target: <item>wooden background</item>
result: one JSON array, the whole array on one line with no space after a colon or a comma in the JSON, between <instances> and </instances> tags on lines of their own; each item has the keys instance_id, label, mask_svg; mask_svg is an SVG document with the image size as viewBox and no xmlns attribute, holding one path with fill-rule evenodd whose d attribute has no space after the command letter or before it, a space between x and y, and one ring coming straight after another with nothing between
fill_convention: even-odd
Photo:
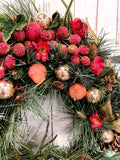
<instances>
[{"instance_id":1,"label":"wooden background","mask_svg":"<svg viewBox=\"0 0 120 160\"><path fill-rule=\"evenodd\" d=\"M120 54L120 4L120 0L74 0L74 1L71 8L72 13L74 18L78 17L84 20L87 17L92 28L98 36L103 27L105 32L107 32L108 33L107 38L109 38L113 40L113 48L119 49L118 50L118 51L113 53L112 56L119 56ZM71 116L69 115L64 113L63 105L58 102L60 100L53 97L53 102L50 107L50 104L49 106L50 98L51 100L50 95L48 95L42 106L47 114L49 115L50 122L49 133L49 139L57 134L57 137L54 143L58 145L63 146L69 145L69 141L73 136L73 132L69 135L67 132L69 128L70 124L73 124L73 120ZM29 111L25 114L27 115L28 125L26 125L26 122L20 126L20 129L26 131L30 129L34 128L34 132L30 135L30 139L29 142L33 147L35 149L37 148L44 134L46 122L40 119L31 112ZM65 11L66 11L64 6L61 1L62 0L36 0L36 5L41 4L41 9L43 5L43 1L45 4L45 11L51 16L56 10L62 15L60 16L64 16ZM116 69L119 69L120 57L118 57L117 60L117 64ZM70 1L71 0L65 0L68 5Z\"/></svg>"}]
</instances>

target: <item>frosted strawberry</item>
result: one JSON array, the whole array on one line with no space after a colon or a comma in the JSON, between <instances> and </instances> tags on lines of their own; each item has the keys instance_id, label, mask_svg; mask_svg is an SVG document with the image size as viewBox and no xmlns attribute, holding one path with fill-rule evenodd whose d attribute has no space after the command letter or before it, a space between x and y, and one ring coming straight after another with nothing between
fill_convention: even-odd
<instances>
[{"instance_id":1,"label":"frosted strawberry","mask_svg":"<svg viewBox=\"0 0 120 160\"><path fill-rule=\"evenodd\" d=\"M68 52L73 55L77 55L78 53L78 47L77 46L73 44L74 45L69 45L68 48Z\"/></svg>"},{"instance_id":2,"label":"frosted strawberry","mask_svg":"<svg viewBox=\"0 0 120 160\"><path fill-rule=\"evenodd\" d=\"M80 59L78 55L72 55L71 58L71 62L77 65L78 64L80 63Z\"/></svg>"},{"instance_id":3,"label":"frosted strawberry","mask_svg":"<svg viewBox=\"0 0 120 160\"><path fill-rule=\"evenodd\" d=\"M25 41L24 44L25 48L29 50L29 49L33 49L33 45L31 41Z\"/></svg>"},{"instance_id":4,"label":"frosted strawberry","mask_svg":"<svg viewBox=\"0 0 120 160\"><path fill-rule=\"evenodd\" d=\"M81 64L85 66L90 66L90 64L91 62L89 57L85 56L84 56L82 57L81 58Z\"/></svg>"},{"instance_id":5,"label":"frosted strawberry","mask_svg":"<svg viewBox=\"0 0 120 160\"><path fill-rule=\"evenodd\" d=\"M71 44L76 44L80 43L81 39L81 37L79 35L75 34L73 35L71 35L68 39Z\"/></svg>"},{"instance_id":6,"label":"frosted strawberry","mask_svg":"<svg viewBox=\"0 0 120 160\"><path fill-rule=\"evenodd\" d=\"M79 53L82 55L88 55L89 51L89 48L87 46L83 45L82 45L80 46L79 47Z\"/></svg>"},{"instance_id":7,"label":"frosted strawberry","mask_svg":"<svg viewBox=\"0 0 120 160\"><path fill-rule=\"evenodd\" d=\"M1 66L0 69L0 78L1 80L4 76L5 75L5 71L4 67Z\"/></svg>"},{"instance_id":8,"label":"frosted strawberry","mask_svg":"<svg viewBox=\"0 0 120 160\"><path fill-rule=\"evenodd\" d=\"M63 38L67 37L68 33L68 28L63 26L61 27L59 27L56 33L56 35L58 38L59 39L65 39Z\"/></svg>"},{"instance_id":9,"label":"frosted strawberry","mask_svg":"<svg viewBox=\"0 0 120 160\"><path fill-rule=\"evenodd\" d=\"M21 42L25 40L25 32L22 30L16 30L15 32L14 30L13 37L17 42Z\"/></svg>"},{"instance_id":10,"label":"frosted strawberry","mask_svg":"<svg viewBox=\"0 0 120 160\"><path fill-rule=\"evenodd\" d=\"M14 68L16 64L16 60L10 55L6 56L6 57L4 61L4 64L7 69L13 69Z\"/></svg>"},{"instance_id":11,"label":"frosted strawberry","mask_svg":"<svg viewBox=\"0 0 120 160\"><path fill-rule=\"evenodd\" d=\"M7 54L10 50L10 45L4 42L1 42L0 45L0 55L2 56Z\"/></svg>"},{"instance_id":12,"label":"frosted strawberry","mask_svg":"<svg viewBox=\"0 0 120 160\"><path fill-rule=\"evenodd\" d=\"M28 22L24 28L25 34L26 39L30 41L38 42L39 38L40 38L40 34L42 30L40 25L34 22L30 22L28 25Z\"/></svg>"},{"instance_id":13,"label":"frosted strawberry","mask_svg":"<svg viewBox=\"0 0 120 160\"><path fill-rule=\"evenodd\" d=\"M16 43L13 47L13 53L18 57L23 57L25 54L26 50L25 46L21 43Z\"/></svg>"},{"instance_id":14,"label":"frosted strawberry","mask_svg":"<svg viewBox=\"0 0 120 160\"><path fill-rule=\"evenodd\" d=\"M47 30L43 30L42 32L41 30L40 38L44 41L50 41L51 39L51 35Z\"/></svg>"}]
</instances>

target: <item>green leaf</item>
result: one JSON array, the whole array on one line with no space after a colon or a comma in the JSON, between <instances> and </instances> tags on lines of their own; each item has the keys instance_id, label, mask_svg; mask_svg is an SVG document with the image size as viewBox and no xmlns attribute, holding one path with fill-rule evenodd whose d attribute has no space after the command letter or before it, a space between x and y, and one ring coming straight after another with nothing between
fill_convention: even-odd
<instances>
[{"instance_id":1,"label":"green leaf","mask_svg":"<svg viewBox=\"0 0 120 160\"><path fill-rule=\"evenodd\" d=\"M0 14L0 27L3 28L2 32L5 42L7 42L10 38L12 34L15 30L21 30L25 25L27 21L26 20L24 15L20 15L22 14L16 16L16 22L14 22L12 18L6 14L4 13L2 14Z\"/></svg>"}]
</instances>

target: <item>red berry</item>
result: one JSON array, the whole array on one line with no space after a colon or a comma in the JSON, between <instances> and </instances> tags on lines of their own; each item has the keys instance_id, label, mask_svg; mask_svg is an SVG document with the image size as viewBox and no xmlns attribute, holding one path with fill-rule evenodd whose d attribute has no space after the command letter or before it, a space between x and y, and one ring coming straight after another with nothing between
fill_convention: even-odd
<instances>
[{"instance_id":1,"label":"red berry","mask_svg":"<svg viewBox=\"0 0 120 160\"><path fill-rule=\"evenodd\" d=\"M56 35L58 38L59 39L64 39L68 34L68 28L63 26L61 27L59 27L56 33Z\"/></svg>"},{"instance_id":2,"label":"red berry","mask_svg":"<svg viewBox=\"0 0 120 160\"><path fill-rule=\"evenodd\" d=\"M2 56L6 54L10 51L10 45L4 42L1 42L0 45L0 55Z\"/></svg>"},{"instance_id":3,"label":"red berry","mask_svg":"<svg viewBox=\"0 0 120 160\"><path fill-rule=\"evenodd\" d=\"M73 55L71 56L71 60L75 65L76 63L76 65L80 63L80 59L78 55Z\"/></svg>"},{"instance_id":4,"label":"red berry","mask_svg":"<svg viewBox=\"0 0 120 160\"><path fill-rule=\"evenodd\" d=\"M31 41L25 41L24 44L25 48L29 50L29 49L33 49L33 45Z\"/></svg>"},{"instance_id":5,"label":"red berry","mask_svg":"<svg viewBox=\"0 0 120 160\"><path fill-rule=\"evenodd\" d=\"M30 41L38 42L38 41L40 38L40 34L42 30L40 25L35 22L30 22L28 25L28 22L24 28L26 39Z\"/></svg>"},{"instance_id":6,"label":"red berry","mask_svg":"<svg viewBox=\"0 0 120 160\"><path fill-rule=\"evenodd\" d=\"M82 45L80 46L79 47L79 53L82 55L87 55L89 52L89 48L87 46L83 45Z\"/></svg>"},{"instance_id":7,"label":"red berry","mask_svg":"<svg viewBox=\"0 0 120 160\"><path fill-rule=\"evenodd\" d=\"M69 45L68 50L69 53L73 55L77 55L78 53L78 47L77 46L73 44L74 45Z\"/></svg>"},{"instance_id":8,"label":"red berry","mask_svg":"<svg viewBox=\"0 0 120 160\"><path fill-rule=\"evenodd\" d=\"M4 77L5 73L5 69L2 67L0 67L0 79L2 79Z\"/></svg>"},{"instance_id":9,"label":"red berry","mask_svg":"<svg viewBox=\"0 0 120 160\"><path fill-rule=\"evenodd\" d=\"M71 35L68 39L71 44L76 44L80 43L81 39L79 35L75 34L73 35Z\"/></svg>"},{"instance_id":10,"label":"red berry","mask_svg":"<svg viewBox=\"0 0 120 160\"><path fill-rule=\"evenodd\" d=\"M25 55L26 50L25 46L21 43L18 43L14 45L13 48L13 52L17 57L21 57Z\"/></svg>"},{"instance_id":11,"label":"red berry","mask_svg":"<svg viewBox=\"0 0 120 160\"><path fill-rule=\"evenodd\" d=\"M47 30L43 30L40 35L40 38L44 41L50 41L51 39L51 35Z\"/></svg>"},{"instance_id":12,"label":"red berry","mask_svg":"<svg viewBox=\"0 0 120 160\"><path fill-rule=\"evenodd\" d=\"M55 38L55 32L52 30L48 30L48 31L50 35L50 40L54 40Z\"/></svg>"},{"instance_id":13,"label":"red berry","mask_svg":"<svg viewBox=\"0 0 120 160\"><path fill-rule=\"evenodd\" d=\"M91 62L89 57L85 56L81 57L81 64L85 66L89 66Z\"/></svg>"},{"instance_id":14,"label":"red berry","mask_svg":"<svg viewBox=\"0 0 120 160\"><path fill-rule=\"evenodd\" d=\"M6 57L4 61L5 67L9 69L13 69L16 64L16 60L10 55L6 56Z\"/></svg>"},{"instance_id":15,"label":"red berry","mask_svg":"<svg viewBox=\"0 0 120 160\"><path fill-rule=\"evenodd\" d=\"M21 42L25 40L25 32L22 30L16 30L15 32L14 30L13 37L17 42Z\"/></svg>"}]
</instances>

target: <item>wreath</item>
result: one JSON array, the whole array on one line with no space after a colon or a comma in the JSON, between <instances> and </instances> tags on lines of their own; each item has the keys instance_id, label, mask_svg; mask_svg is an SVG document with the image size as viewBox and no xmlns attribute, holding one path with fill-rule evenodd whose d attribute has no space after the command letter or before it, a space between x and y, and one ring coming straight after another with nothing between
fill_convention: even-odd
<instances>
[{"instance_id":1,"label":"wreath","mask_svg":"<svg viewBox=\"0 0 120 160\"><path fill-rule=\"evenodd\" d=\"M25 160L29 159L34 160L49 160L81 160L104 159L111 158L115 156L120 157L120 118L119 114L120 110L120 104L119 100L120 96L120 80L117 74L111 64L110 54L113 53L111 41L105 38L106 34L102 31L98 37L96 35L90 26L87 17L85 21L78 18L73 19L70 10L73 0L71 0L69 6L62 0L62 1L66 8L66 12L63 18L57 11L52 15L52 19L46 12L40 12L35 5L34 1L30 0L29 2L25 1L17 0L17 4L4 2L1 10L5 11L0 16L0 97L0 137L1 141L0 146L0 160L11 160L15 159L20 160ZM23 122L23 116L20 115L27 110L29 110L38 115L44 120L44 114L42 111L42 102L40 105L40 100L44 101L49 92L50 98L61 98L64 105L65 112L73 116L74 120L74 124L70 130L75 131L72 139L68 147L64 148L60 148L52 143L56 137L47 142L46 141L49 125L49 117L47 120L47 125L45 134L37 152L35 154L31 147L24 141L18 140L17 136L19 131L18 129L18 125Z\"/></svg>"}]
</instances>

